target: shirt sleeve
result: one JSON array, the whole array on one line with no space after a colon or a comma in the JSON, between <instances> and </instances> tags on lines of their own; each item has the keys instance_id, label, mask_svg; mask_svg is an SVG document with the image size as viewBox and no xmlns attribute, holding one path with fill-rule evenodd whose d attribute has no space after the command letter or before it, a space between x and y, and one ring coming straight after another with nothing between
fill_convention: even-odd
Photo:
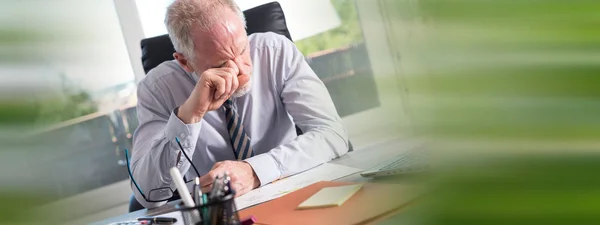
<instances>
[{"instance_id":1,"label":"shirt sleeve","mask_svg":"<svg viewBox=\"0 0 600 225\"><path fill-rule=\"evenodd\" d=\"M188 156L192 157L202 125L202 121L192 124L185 124L177 117L176 113L177 109L171 110L164 106L164 101L160 94L161 92L156 88L141 82L138 88L138 97L137 112L139 123L138 127L134 134L133 141L133 148L131 162L131 168L133 177L146 197L149 197L151 190L159 188L170 187L175 191L175 186L173 182L172 184L169 169L176 166L182 174L186 174L191 165L181 153L181 149L175 140L178 138L183 148ZM147 202L139 192L136 187L132 184L132 189L137 200L146 208L153 208L164 204L166 202ZM161 195L156 194L160 192L152 192L152 198L158 199L168 194L166 191Z\"/></svg>"},{"instance_id":2,"label":"shirt sleeve","mask_svg":"<svg viewBox=\"0 0 600 225\"><path fill-rule=\"evenodd\" d=\"M288 40L284 38L275 58L278 77L281 81L280 96L285 108L295 123L304 133L287 143L270 150L267 154L261 154L246 160L254 169L262 185L269 183L279 178L286 177L312 168L347 153L349 148L347 132L326 87L309 66L301 52Z\"/></svg>"}]
</instances>

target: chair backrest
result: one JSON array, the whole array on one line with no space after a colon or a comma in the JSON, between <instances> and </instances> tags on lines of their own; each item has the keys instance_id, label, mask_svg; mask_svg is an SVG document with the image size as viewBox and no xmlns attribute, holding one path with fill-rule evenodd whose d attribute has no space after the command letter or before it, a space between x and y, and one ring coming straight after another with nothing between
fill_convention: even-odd
<instances>
[{"instance_id":1,"label":"chair backrest","mask_svg":"<svg viewBox=\"0 0 600 225\"><path fill-rule=\"evenodd\" d=\"M247 33L249 34L261 32L272 32L286 36L291 41L291 37L286 23L285 16L279 2L270 2L244 11L247 23ZM146 74L147 73L163 62L174 59L173 54L175 51L172 43L167 34L141 40L142 58L143 67Z\"/></svg>"}]
</instances>

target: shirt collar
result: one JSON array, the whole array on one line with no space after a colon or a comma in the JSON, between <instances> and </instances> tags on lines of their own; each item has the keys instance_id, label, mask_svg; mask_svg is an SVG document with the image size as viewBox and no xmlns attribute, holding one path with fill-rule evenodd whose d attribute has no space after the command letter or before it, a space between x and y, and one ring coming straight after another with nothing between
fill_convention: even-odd
<instances>
[{"instance_id":1,"label":"shirt collar","mask_svg":"<svg viewBox=\"0 0 600 225\"><path fill-rule=\"evenodd\" d=\"M190 73L186 71L186 74L191 77L194 81L194 83L197 83L199 81L199 77L196 72L192 72Z\"/></svg>"}]
</instances>

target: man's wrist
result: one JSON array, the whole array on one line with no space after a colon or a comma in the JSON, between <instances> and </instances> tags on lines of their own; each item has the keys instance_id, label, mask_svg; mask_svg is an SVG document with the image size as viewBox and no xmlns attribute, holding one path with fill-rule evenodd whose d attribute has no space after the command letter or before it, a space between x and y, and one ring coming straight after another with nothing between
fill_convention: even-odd
<instances>
[{"instance_id":1,"label":"man's wrist","mask_svg":"<svg viewBox=\"0 0 600 225\"><path fill-rule=\"evenodd\" d=\"M192 124L197 123L201 121L204 115L204 113L194 113L186 107L185 103L175 110L176 116L186 124Z\"/></svg>"}]
</instances>

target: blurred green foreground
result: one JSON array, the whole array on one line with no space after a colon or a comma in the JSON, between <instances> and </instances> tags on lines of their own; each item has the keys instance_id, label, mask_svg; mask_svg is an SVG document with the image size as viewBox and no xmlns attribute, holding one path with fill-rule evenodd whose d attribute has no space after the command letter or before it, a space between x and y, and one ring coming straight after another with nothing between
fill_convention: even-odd
<instances>
[{"instance_id":1,"label":"blurred green foreground","mask_svg":"<svg viewBox=\"0 0 600 225\"><path fill-rule=\"evenodd\" d=\"M438 162L436 172L428 179L431 192L414 207L385 224L512 224L600 224L600 1L584 0L442 0L390 1L387 7L398 9L411 3L418 4L420 11L416 19L395 15L397 25L415 24L420 27L419 39L412 39L408 56L411 61L406 77L410 87L412 111L418 130L434 141L432 157Z\"/></svg>"},{"instance_id":2,"label":"blurred green foreground","mask_svg":"<svg viewBox=\"0 0 600 225\"><path fill-rule=\"evenodd\" d=\"M600 0L376 0L392 25L394 33L389 35L390 43L403 43L394 46L402 55L402 76L409 94L411 118L416 131L433 141L431 148L437 171L427 179L431 192L415 206L384 224L528 224L600 224L600 107ZM13 139L31 124L29 117L37 114L32 104L15 105L17 92L4 89L0 104L0 129L2 133L0 155L0 183L0 224L27 224L32 221L50 222L45 218L30 218L29 209L39 201L49 197L35 187L23 188L19 183L31 184L35 171L11 171L13 164L26 169L37 161L31 159L43 155L43 151L18 152L24 149L42 149L34 143L25 145L20 139ZM0 55L4 60L14 53L3 49ZM25 60L22 53L15 60ZM402 33L410 28L411 34Z\"/></svg>"}]
</instances>

